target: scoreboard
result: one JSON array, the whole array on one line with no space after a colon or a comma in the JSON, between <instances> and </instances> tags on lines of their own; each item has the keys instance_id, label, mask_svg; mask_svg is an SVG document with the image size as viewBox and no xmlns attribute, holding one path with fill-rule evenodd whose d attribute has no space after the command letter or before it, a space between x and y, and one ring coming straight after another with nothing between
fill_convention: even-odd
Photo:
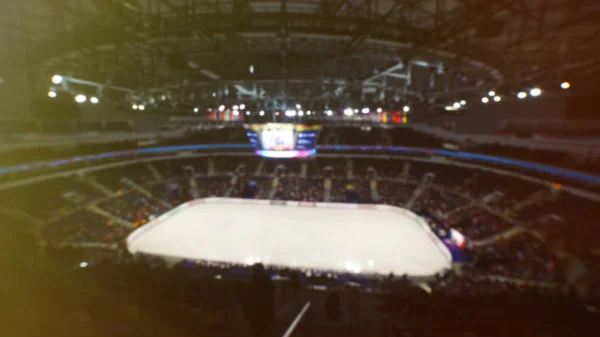
<instances>
[{"instance_id":1,"label":"scoreboard","mask_svg":"<svg viewBox=\"0 0 600 337\"><path fill-rule=\"evenodd\" d=\"M249 124L245 125L247 137L254 148L257 155L272 158L293 158L313 156L316 152L316 145L320 126L284 123L269 123L267 124Z\"/></svg>"}]
</instances>

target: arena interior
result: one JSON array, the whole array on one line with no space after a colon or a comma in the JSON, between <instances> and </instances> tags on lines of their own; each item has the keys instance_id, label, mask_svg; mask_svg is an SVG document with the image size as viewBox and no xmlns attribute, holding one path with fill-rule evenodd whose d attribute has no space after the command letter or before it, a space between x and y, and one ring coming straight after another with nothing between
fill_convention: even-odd
<instances>
[{"instance_id":1,"label":"arena interior","mask_svg":"<svg viewBox=\"0 0 600 337\"><path fill-rule=\"evenodd\" d=\"M29 337L114 336L399 337L596 336L600 305L600 119L597 103L600 68L600 2L590 0L21 0L0 3L0 125L0 218L2 318L0 335Z\"/></svg>"}]
</instances>

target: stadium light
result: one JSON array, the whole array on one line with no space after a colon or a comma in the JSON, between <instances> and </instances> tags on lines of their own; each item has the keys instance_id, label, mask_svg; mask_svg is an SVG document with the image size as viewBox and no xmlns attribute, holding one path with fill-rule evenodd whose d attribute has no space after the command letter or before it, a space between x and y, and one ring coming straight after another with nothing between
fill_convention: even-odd
<instances>
[{"instance_id":1,"label":"stadium light","mask_svg":"<svg viewBox=\"0 0 600 337\"><path fill-rule=\"evenodd\" d=\"M332 110L327 110L326 113L328 116L332 116L333 112Z\"/></svg>"},{"instance_id":2,"label":"stadium light","mask_svg":"<svg viewBox=\"0 0 600 337\"><path fill-rule=\"evenodd\" d=\"M57 94L56 92L51 90L51 91L48 92L48 97L53 98L54 98L58 95Z\"/></svg>"},{"instance_id":3,"label":"stadium light","mask_svg":"<svg viewBox=\"0 0 600 337\"><path fill-rule=\"evenodd\" d=\"M220 105L218 109L220 112L221 110L221 112L225 110L225 106L224 105Z\"/></svg>"},{"instance_id":4,"label":"stadium light","mask_svg":"<svg viewBox=\"0 0 600 337\"><path fill-rule=\"evenodd\" d=\"M235 111L237 111L239 109L238 105L235 105L231 108Z\"/></svg>"},{"instance_id":5,"label":"stadium light","mask_svg":"<svg viewBox=\"0 0 600 337\"><path fill-rule=\"evenodd\" d=\"M569 84L571 83L564 81L566 82L562 82L560 86L562 87L560 88L567 90L565 89L569 89L571 85Z\"/></svg>"},{"instance_id":6,"label":"stadium light","mask_svg":"<svg viewBox=\"0 0 600 337\"><path fill-rule=\"evenodd\" d=\"M96 97L92 97L91 96L90 101L92 104L96 104L99 103L99 99Z\"/></svg>"},{"instance_id":7,"label":"stadium light","mask_svg":"<svg viewBox=\"0 0 600 337\"><path fill-rule=\"evenodd\" d=\"M302 115L303 117L304 113L302 110L298 110L297 113L297 115L301 117Z\"/></svg>"},{"instance_id":8,"label":"stadium light","mask_svg":"<svg viewBox=\"0 0 600 337\"><path fill-rule=\"evenodd\" d=\"M465 104L466 106L466 101L465 100L461 100L460 103L460 104L464 106Z\"/></svg>"},{"instance_id":9,"label":"stadium light","mask_svg":"<svg viewBox=\"0 0 600 337\"><path fill-rule=\"evenodd\" d=\"M456 109L460 108L461 104L459 102L455 102L453 105L454 108Z\"/></svg>"},{"instance_id":10,"label":"stadium light","mask_svg":"<svg viewBox=\"0 0 600 337\"><path fill-rule=\"evenodd\" d=\"M305 113L308 115L311 115L312 112L309 110Z\"/></svg>"},{"instance_id":11,"label":"stadium light","mask_svg":"<svg viewBox=\"0 0 600 337\"><path fill-rule=\"evenodd\" d=\"M537 97L541 95L542 91L540 88L532 88L529 93L532 97Z\"/></svg>"},{"instance_id":12,"label":"stadium light","mask_svg":"<svg viewBox=\"0 0 600 337\"><path fill-rule=\"evenodd\" d=\"M196 107L193 109L194 113L198 113L199 109Z\"/></svg>"},{"instance_id":13,"label":"stadium light","mask_svg":"<svg viewBox=\"0 0 600 337\"><path fill-rule=\"evenodd\" d=\"M300 104L296 104L296 109L299 109L297 110L301 109L301 105Z\"/></svg>"},{"instance_id":14,"label":"stadium light","mask_svg":"<svg viewBox=\"0 0 600 337\"><path fill-rule=\"evenodd\" d=\"M496 95L496 92L492 90L488 92L488 96L492 97Z\"/></svg>"},{"instance_id":15,"label":"stadium light","mask_svg":"<svg viewBox=\"0 0 600 337\"><path fill-rule=\"evenodd\" d=\"M76 96L75 97L75 101L78 103L83 103L87 101L87 97L84 95L80 94Z\"/></svg>"},{"instance_id":16,"label":"stadium light","mask_svg":"<svg viewBox=\"0 0 600 337\"><path fill-rule=\"evenodd\" d=\"M63 79L63 77L59 75L54 75L51 80L53 84L58 84L62 83Z\"/></svg>"},{"instance_id":17,"label":"stadium light","mask_svg":"<svg viewBox=\"0 0 600 337\"><path fill-rule=\"evenodd\" d=\"M145 106L144 105L140 105L139 104L138 109L142 111L145 110Z\"/></svg>"},{"instance_id":18,"label":"stadium light","mask_svg":"<svg viewBox=\"0 0 600 337\"><path fill-rule=\"evenodd\" d=\"M493 100L496 102L500 102L501 101L501 97L499 96L494 96Z\"/></svg>"},{"instance_id":19,"label":"stadium light","mask_svg":"<svg viewBox=\"0 0 600 337\"><path fill-rule=\"evenodd\" d=\"M369 111L369 108L366 107L361 110L363 114L365 114L369 113L370 109Z\"/></svg>"},{"instance_id":20,"label":"stadium light","mask_svg":"<svg viewBox=\"0 0 600 337\"><path fill-rule=\"evenodd\" d=\"M353 114L353 110L351 108L347 108L344 110L344 114L350 116Z\"/></svg>"},{"instance_id":21,"label":"stadium light","mask_svg":"<svg viewBox=\"0 0 600 337\"><path fill-rule=\"evenodd\" d=\"M382 108L377 108L377 113L381 113L382 112Z\"/></svg>"},{"instance_id":22,"label":"stadium light","mask_svg":"<svg viewBox=\"0 0 600 337\"><path fill-rule=\"evenodd\" d=\"M489 102L489 98L487 97L482 97L481 101L483 102L481 103L487 104Z\"/></svg>"},{"instance_id":23,"label":"stadium light","mask_svg":"<svg viewBox=\"0 0 600 337\"><path fill-rule=\"evenodd\" d=\"M244 110L246 108L245 104L240 104L239 107L240 110Z\"/></svg>"},{"instance_id":24,"label":"stadium light","mask_svg":"<svg viewBox=\"0 0 600 337\"><path fill-rule=\"evenodd\" d=\"M251 114L250 111L246 111L246 115L250 116L249 115Z\"/></svg>"},{"instance_id":25,"label":"stadium light","mask_svg":"<svg viewBox=\"0 0 600 337\"><path fill-rule=\"evenodd\" d=\"M405 112L409 112L410 111L410 107L407 105L406 104L403 108L404 113Z\"/></svg>"},{"instance_id":26,"label":"stadium light","mask_svg":"<svg viewBox=\"0 0 600 337\"><path fill-rule=\"evenodd\" d=\"M523 99L527 97L527 93L522 91L523 92L519 92L517 95L517 96L519 99Z\"/></svg>"},{"instance_id":27,"label":"stadium light","mask_svg":"<svg viewBox=\"0 0 600 337\"><path fill-rule=\"evenodd\" d=\"M259 113L260 116L264 116L265 113L262 109Z\"/></svg>"}]
</instances>

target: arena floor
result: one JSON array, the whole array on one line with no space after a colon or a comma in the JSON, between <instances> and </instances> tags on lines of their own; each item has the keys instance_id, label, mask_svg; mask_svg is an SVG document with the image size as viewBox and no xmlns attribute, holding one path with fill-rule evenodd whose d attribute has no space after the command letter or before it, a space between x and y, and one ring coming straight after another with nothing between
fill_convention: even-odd
<instances>
[{"instance_id":1,"label":"arena floor","mask_svg":"<svg viewBox=\"0 0 600 337\"><path fill-rule=\"evenodd\" d=\"M452 259L448 250L415 214L400 208L386 206L285 202L278 204L262 201L235 199L211 198L189 202L171 211L133 232L127 239L129 252L134 253L145 253L171 257L248 264L260 262L270 265L286 266L295 268L346 271L364 274L387 274L391 272L397 275L428 276L450 267Z\"/></svg>"}]
</instances>

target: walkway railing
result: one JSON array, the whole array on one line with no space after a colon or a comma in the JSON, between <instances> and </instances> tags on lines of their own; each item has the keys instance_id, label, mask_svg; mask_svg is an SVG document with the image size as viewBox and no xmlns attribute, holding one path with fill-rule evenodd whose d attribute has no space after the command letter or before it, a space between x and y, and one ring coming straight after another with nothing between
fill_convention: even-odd
<instances>
[{"instance_id":1,"label":"walkway railing","mask_svg":"<svg viewBox=\"0 0 600 337\"><path fill-rule=\"evenodd\" d=\"M290 337L293 333L295 329L309 308L312 302L308 301L306 303L298 314L289 326L285 332L282 336L283 337Z\"/></svg>"}]
</instances>

